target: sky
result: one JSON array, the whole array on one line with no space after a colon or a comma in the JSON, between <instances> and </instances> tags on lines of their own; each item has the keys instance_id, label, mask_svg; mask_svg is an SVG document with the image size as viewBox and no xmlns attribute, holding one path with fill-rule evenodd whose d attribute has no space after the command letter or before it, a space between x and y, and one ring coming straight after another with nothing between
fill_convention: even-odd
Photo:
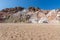
<instances>
[{"instance_id":1,"label":"sky","mask_svg":"<svg viewBox=\"0 0 60 40\"><path fill-rule=\"evenodd\" d=\"M26 8L31 7L31 6L34 7L39 7L39 8L47 10L60 8L60 0L0 0L0 10L5 8L9 8L19 6Z\"/></svg>"}]
</instances>

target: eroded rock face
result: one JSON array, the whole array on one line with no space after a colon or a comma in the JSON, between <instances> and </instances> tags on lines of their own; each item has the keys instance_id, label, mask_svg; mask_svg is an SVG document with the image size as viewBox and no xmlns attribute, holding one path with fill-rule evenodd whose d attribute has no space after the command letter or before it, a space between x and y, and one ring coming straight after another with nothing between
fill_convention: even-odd
<instances>
[{"instance_id":1,"label":"eroded rock face","mask_svg":"<svg viewBox=\"0 0 60 40\"><path fill-rule=\"evenodd\" d=\"M47 16L49 23L56 23L57 22L56 18L57 14L57 11L55 10L51 10L47 15Z\"/></svg>"},{"instance_id":2,"label":"eroded rock face","mask_svg":"<svg viewBox=\"0 0 60 40\"><path fill-rule=\"evenodd\" d=\"M55 10L56 9L50 10L43 10L38 8L32 7L27 8L29 9L25 9L22 7L17 7L13 8L7 8L0 11L0 21L3 22L9 22L7 23L12 22L10 23L14 22L12 23L19 23L17 22L22 23L20 22L27 23L59 23L60 21L60 10L59 9Z\"/></svg>"},{"instance_id":3,"label":"eroded rock face","mask_svg":"<svg viewBox=\"0 0 60 40\"><path fill-rule=\"evenodd\" d=\"M59 20L60 22L60 12L58 12L57 15L57 20Z\"/></svg>"},{"instance_id":4,"label":"eroded rock face","mask_svg":"<svg viewBox=\"0 0 60 40\"><path fill-rule=\"evenodd\" d=\"M43 23L43 22L47 23L47 18L45 14L45 13L39 11L35 11L37 12L33 12L35 13L31 16L30 21L33 23Z\"/></svg>"},{"instance_id":5,"label":"eroded rock face","mask_svg":"<svg viewBox=\"0 0 60 40\"><path fill-rule=\"evenodd\" d=\"M6 18L7 19L10 15L10 14L4 12L0 12L0 23L4 22Z\"/></svg>"}]
</instances>

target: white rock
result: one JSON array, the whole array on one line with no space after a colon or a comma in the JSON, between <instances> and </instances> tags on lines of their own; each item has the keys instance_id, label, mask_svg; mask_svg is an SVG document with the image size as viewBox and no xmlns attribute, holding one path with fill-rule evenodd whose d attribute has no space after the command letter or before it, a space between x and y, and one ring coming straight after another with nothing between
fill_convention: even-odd
<instances>
[{"instance_id":1,"label":"white rock","mask_svg":"<svg viewBox=\"0 0 60 40\"><path fill-rule=\"evenodd\" d=\"M39 23L45 23L43 22L47 23L48 21L49 20L45 17L41 18L38 22Z\"/></svg>"}]
</instances>

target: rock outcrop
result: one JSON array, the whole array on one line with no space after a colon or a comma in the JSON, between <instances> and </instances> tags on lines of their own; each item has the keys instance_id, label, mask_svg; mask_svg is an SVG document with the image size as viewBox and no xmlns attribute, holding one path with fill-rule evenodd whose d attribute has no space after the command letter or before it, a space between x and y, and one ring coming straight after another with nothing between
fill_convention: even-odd
<instances>
[{"instance_id":1,"label":"rock outcrop","mask_svg":"<svg viewBox=\"0 0 60 40\"><path fill-rule=\"evenodd\" d=\"M22 7L16 7L14 8L10 8L2 9L0 12L0 23L13 23L11 22L16 23L23 23L21 22L26 23L59 23L60 21L60 10L59 9L55 10L56 9L52 10L43 10L39 8L31 7L27 8L29 9L25 9Z\"/></svg>"}]
</instances>

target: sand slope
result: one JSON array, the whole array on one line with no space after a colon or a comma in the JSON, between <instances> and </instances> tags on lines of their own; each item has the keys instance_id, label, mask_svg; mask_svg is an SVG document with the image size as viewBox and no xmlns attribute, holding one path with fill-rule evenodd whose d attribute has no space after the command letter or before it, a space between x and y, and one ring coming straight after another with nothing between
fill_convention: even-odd
<instances>
[{"instance_id":1,"label":"sand slope","mask_svg":"<svg viewBox=\"0 0 60 40\"><path fill-rule=\"evenodd\" d=\"M60 40L60 25L58 24L53 25L51 24L23 24L15 23L17 24L11 23L12 24L8 23L6 24L2 23L1 25L0 23L0 40Z\"/></svg>"}]
</instances>

